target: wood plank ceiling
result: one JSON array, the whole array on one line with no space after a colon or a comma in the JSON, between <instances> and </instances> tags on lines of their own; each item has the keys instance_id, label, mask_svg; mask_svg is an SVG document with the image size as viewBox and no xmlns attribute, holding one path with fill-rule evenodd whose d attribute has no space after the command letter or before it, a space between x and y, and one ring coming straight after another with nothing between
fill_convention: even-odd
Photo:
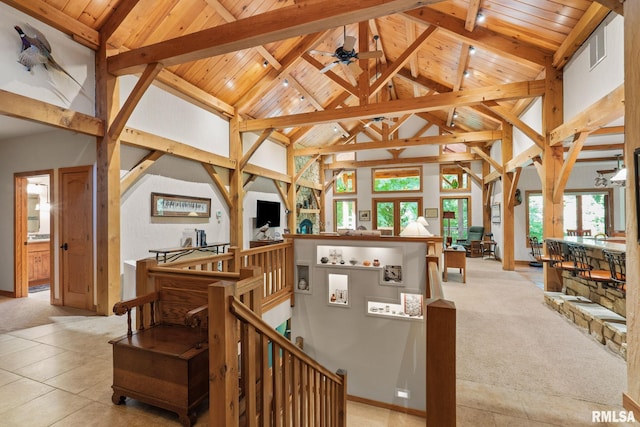
<instances>
[{"instance_id":1,"label":"wood plank ceiling","mask_svg":"<svg viewBox=\"0 0 640 427\"><path fill-rule=\"evenodd\" d=\"M297 149L322 147L352 140L360 131L377 141L393 139L396 131L411 115L416 114L445 133L492 131L500 128L504 116L518 115L528 104L530 97L496 97L496 101L452 104L420 111L431 97L454 91L491 91L511 83L536 81L544 77L545 58L552 58L554 66L560 68L610 11L603 3L621 13L615 2L604 0L433 0L426 6L328 30L272 42L260 46L170 66L160 74L164 81L171 79L183 88L192 85L210 95L215 108L227 116L236 109L244 120L293 117L327 110L328 121L318 124L280 121L276 130L287 136ZM127 13L107 41L111 56L216 27L232 22L287 7L305 4L305 0L138 0L38 0L94 30L100 31L114 13ZM380 58L362 59L357 62L364 71L358 76L341 63L324 73L321 69L335 59L311 51L333 52L344 43L345 36L356 38L356 52L382 51ZM386 116L373 107L377 104L389 105L402 100L407 106L415 98L416 106ZM25 11L28 0L7 1ZM341 109L361 114L341 116ZM377 120L372 121L368 108L375 112ZM68 28L80 39L77 29ZM360 111L346 108L364 106Z\"/></svg>"}]
</instances>

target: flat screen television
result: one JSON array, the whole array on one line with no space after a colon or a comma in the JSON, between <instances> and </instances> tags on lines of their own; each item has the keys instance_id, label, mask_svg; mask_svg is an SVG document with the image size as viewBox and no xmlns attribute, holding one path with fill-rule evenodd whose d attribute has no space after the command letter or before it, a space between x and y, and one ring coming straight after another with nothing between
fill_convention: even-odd
<instances>
[{"instance_id":1,"label":"flat screen television","mask_svg":"<svg viewBox=\"0 0 640 427\"><path fill-rule=\"evenodd\" d=\"M257 200L257 208L256 223L256 227L261 227L268 222L270 227L276 227L280 226L280 203L278 202L267 201Z\"/></svg>"}]
</instances>

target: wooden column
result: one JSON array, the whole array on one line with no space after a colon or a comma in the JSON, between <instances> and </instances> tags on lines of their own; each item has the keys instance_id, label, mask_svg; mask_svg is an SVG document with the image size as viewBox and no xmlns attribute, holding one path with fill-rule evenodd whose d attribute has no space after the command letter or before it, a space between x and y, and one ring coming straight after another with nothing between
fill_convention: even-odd
<instances>
[{"instance_id":1,"label":"wooden column","mask_svg":"<svg viewBox=\"0 0 640 427\"><path fill-rule=\"evenodd\" d=\"M288 203L290 207L290 211L287 217L287 226L294 234L296 229L296 219L298 214L296 204L296 185L293 181L296 175L294 149L294 144L292 143L287 146L287 174L292 178L292 182L288 186L287 195Z\"/></svg>"},{"instance_id":2,"label":"wooden column","mask_svg":"<svg viewBox=\"0 0 640 427\"><path fill-rule=\"evenodd\" d=\"M326 177L325 175L326 171L325 167L324 158L325 157L321 156L317 159L319 171L319 183L322 184L322 188L320 191L319 199L320 203L318 207L319 209L319 231L322 232L326 231L326 189L324 185L326 181Z\"/></svg>"},{"instance_id":3,"label":"wooden column","mask_svg":"<svg viewBox=\"0 0 640 427\"><path fill-rule=\"evenodd\" d=\"M492 233L491 212L491 198L492 194L490 194L493 190L493 183L485 183L483 178L482 191L483 221L483 225L486 233ZM491 167L489 162L482 160L482 171L481 175L484 179L491 171ZM489 149L483 148L483 151L489 156Z\"/></svg>"},{"instance_id":4,"label":"wooden column","mask_svg":"<svg viewBox=\"0 0 640 427\"><path fill-rule=\"evenodd\" d=\"M542 187L543 209L543 228L544 238L551 237L563 237L563 208L562 197L559 198L560 202L555 204L553 196L554 187L563 165L563 146L550 146L550 131L563 123L563 93L562 72L553 67L551 57L546 57L545 93L543 97L542 118L543 135L545 139L545 149L542 154ZM548 263L543 263L544 291L560 291L562 287L561 277L558 270L549 267Z\"/></svg>"},{"instance_id":5,"label":"wooden column","mask_svg":"<svg viewBox=\"0 0 640 427\"><path fill-rule=\"evenodd\" d=\"M229 148L230 158L237 161L235 169L230 170L229 180L230 182L230 197L232 201L230 208L230 245L243 249L243 201L244 197L243 180L243 173L240 166L243 155L242 135L239 130L239 117L237 108L234 115L230 120L229 133Z\"/></svg>"},{"instance_id":6,"label":"wooden column","mask_svg":"<svg viewBox=\"0 0 640 427\"><path fill-rule=\"evenodd\" d=\"M97 314L106 315L112 314L112 308L115 303L120 300L121 290L120 265L120 141L109 136L107 129L117 115L119 107L119 85L116 77L107 72L106 57L106 43L96 52L96 104L97 116L105 122L105 135L97 138L96 171L97 186L96 191L96 243L97 247L96 268L96 295L97 303L96 308Z\"/></svg>"},{"instance_id":7,"label":"wooden column","mask_svg":"<svg viewBox=\"0 0 640 427\"><path fill-rule=\"evenodd\" d=\"M507 172L505 166L513 157L513 126L507 122L503 122L503 134L501 147L503 171L502 176L502 225L503 231L502 264L503 270L513 271L515 269L514 250L514 206L510 201L510 197L513 181L513 172Z\"/></svg>"},{"instance_id":8,"label":"wooden column","mask_svg":"<svg viewBox=\"0 0 640 427\"><path fill-rule=\"evenodd\" d=\"M636 175L633 158L634 150L640 148L640 106L634 101L640 98L640 59L638 55L638 43L640 43L640 1L625 1L624 6L625 75L625 99L630 101L625 103L625 164L627 168L626 195L626 252L627 304L627 391L623 397L623 405L628 410L633 410L636 419L640 418L640 328L638 316L640 315L640 293L638 287L640 280L640 249L638 243L638 220L636 208L635 186L639 184L633 179Z\"/></svg>"}]
</instances>

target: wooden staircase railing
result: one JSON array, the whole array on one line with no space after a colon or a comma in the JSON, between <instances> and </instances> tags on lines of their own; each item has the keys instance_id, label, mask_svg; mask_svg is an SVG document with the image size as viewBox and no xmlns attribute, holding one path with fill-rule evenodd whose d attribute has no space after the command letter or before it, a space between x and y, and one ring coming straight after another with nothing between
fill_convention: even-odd
<instances>
[{"instance_id":1,"label":"wooden staircase railing","mask_svg":"<svg viewBox=\"0 0 640 427\"><path fill-rule=\"evenodd\" d=\"M233 283L222 282L209 285L210 400L210 425L231 427L239 425L252 427L260 425L291 427L346 427L346 402L347 378L344 370L334 374L316 362L263 321L246 303L260 304L258 295L248 298L244 295L244 303L238 299L238 292Z\"/></svg>"}]
</instances>

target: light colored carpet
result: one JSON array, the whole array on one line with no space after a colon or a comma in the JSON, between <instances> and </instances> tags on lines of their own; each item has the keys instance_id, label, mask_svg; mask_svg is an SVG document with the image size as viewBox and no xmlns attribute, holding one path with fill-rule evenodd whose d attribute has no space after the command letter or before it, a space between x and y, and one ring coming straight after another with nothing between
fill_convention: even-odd
<instances>
[{"instance_id":1,"label":"light colored carpet","mask_svg":"<svg viewBox=\"0 0 640 427\"><path fill-rule=\"evenodd\" d=\"M443 283L445 297L455 302L457 309L457 379L499 386L521 391L568 397L601 404L620 405L622 394L626 389L626 362L544 304L543 292L535 283L542 281L542 269L518 266L516 271L503 271L498 261L467 258L467 284L459 283L460 276L455 269L449 269L449 281Z\"/></svg>"},{"instance_id":2,"label":"light colored carpet","mask_svg":"<svg viewBox=\"0 0 640 427\"><path fill-rule=\"evenodd\" d=\"M67 307L54 306L50 304L50 293L46 291L34 293L24 298L11 298L0 296L0 333L4 333L46 324L73 321L89 316L94 316L95 312Z\"/></svg>"}]
</instances>

